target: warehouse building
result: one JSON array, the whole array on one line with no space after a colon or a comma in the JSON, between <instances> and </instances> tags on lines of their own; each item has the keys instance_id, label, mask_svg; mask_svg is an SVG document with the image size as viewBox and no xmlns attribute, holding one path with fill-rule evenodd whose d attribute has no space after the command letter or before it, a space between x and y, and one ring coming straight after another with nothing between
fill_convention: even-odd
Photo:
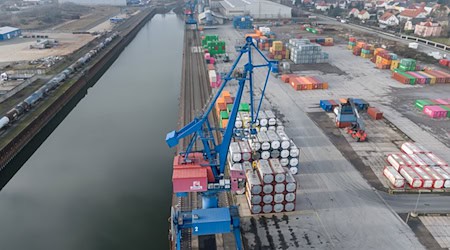
<instances>
[{"instance_id":1,"label":"warehouse building","mask_svg":"<svg viewBox=\"0 0 450 250\"><path fill-rule=\"evenodd\" d=\"M81 5L104 5L121 6L125 6L127 5L127 1L125 0L58 0L59 3L64 3L69 2Z\"/></svg>"},{"instance_id":2,"label":"warehouse building","mask_svg":"<svg viewBox=\"0 0 450 250\"><path fill-rule=\"evenodd\" d=\"M249 15L256 19L269 19L290 18L292 17L291 12L291 8L277 3L265 0L225 0L220 2L221 6L222 6L221 10L222 14L228 17Z\"/></svg>"},{"instance_id":3,"label":"warehouse building","mask_svg":"<svg viewBox=\"0 0 450 250\"><path fill-rule=\"evenodd\" d=\"M17 28L6 26L2 27L0 27L0 41L8 40L12 39L21 35L21 30L18 28Z\"/></svg>"}]
</instances>

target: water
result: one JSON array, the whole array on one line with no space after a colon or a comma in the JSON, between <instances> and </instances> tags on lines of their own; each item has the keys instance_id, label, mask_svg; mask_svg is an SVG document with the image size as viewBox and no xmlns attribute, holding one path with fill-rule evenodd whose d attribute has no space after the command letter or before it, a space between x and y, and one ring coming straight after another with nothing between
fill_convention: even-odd
<instances>
[{"instance_id":1,"label":"water","mask_svg":"<svg viewBox=\"0 0 450 250\"><path fill-rule=\"evenodd\" d=\"M0 193L0 241L2 250L41 249L77 249L168 249L167 239L169 210L171 200L171 163L174 151L168 149L164 142L165 134L177 126L183 35L183 22L172 14L155 16L142 30L104 75L30 158Z\"/></svg>"}]
</instances>

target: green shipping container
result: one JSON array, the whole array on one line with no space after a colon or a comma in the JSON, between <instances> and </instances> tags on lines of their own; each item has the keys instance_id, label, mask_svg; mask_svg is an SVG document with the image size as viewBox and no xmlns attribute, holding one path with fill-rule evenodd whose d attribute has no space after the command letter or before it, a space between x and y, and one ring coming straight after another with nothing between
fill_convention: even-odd
<instances>
[{"instance_id":1,"label":"green shipping container","mask_svg":"<svg viewBox=\"0 0 450 250\"><path fill-rule=\"evenodd\" d=\"M416 80L416 78L410 75L405 72L399 71L396 72L398 73L408 78L409 78L409 84L414 85Z\"/></svg>"},{"instance_id":2,"label":"green shipping container","mask_svg":"<svg viewBox=\"0 0 450 250\"><path fill-rule=\"evenodd\" d=\"M450 107L448 106L443 105L439 105L440 107L446 110L447 110L447 117L450 117Z\"/></svg>"},{"instance_id":3,"label":"green shipping container","mask_svg":"<svg viewBox=\"0 0 450 250\"><path fill-rule=\"evenodd\" d=\"M250 111L250 107L248 103L241 103L239 107L239 111L248 112Z\"/></svg>"},{"instance_id":4,"label":"green shipping container","mask_svg":"<svg viewBox=\"0 0 450 250\"><path fill-rule=\"evenodd\" d=\"M434 103L429 100L416 100L415 105L418 109L419 108L422 112L424 108L426 106L434 105Z\"/></svg>"},{"instance_id":5,"label":"green shipping container","mask_svg":"<svg viewBox=\"0 0 450 250\"><path fill-rule=\"evenodd\" d=\"M227 112L230 113L231 113L233 106L233 104L228 104L227 107Z\"/></svg>"},{"instance_id":6,"label":"green shipping container","mask_svg":"<svg viewBox=\"0 0 450 250\"><path fill-rule=\"evenodd\" d=\"M220 111L220 118L221 120L226 119L230 118L229 117L228 112L226 111Z\"/></svg>"}]
</instances>

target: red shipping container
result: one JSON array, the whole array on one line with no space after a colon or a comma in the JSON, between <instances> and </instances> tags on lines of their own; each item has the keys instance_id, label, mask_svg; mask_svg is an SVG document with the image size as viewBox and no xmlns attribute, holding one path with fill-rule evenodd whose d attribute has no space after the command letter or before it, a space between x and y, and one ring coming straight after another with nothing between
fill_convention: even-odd
<instances>
[{"instance_id":1,"label":"red shipping container","mask_svg":"<svg viewBox=\"0 0 450 250\"><path fill-rule=\"evenodd\" d=\"M204 168L184 168L180 169L174 169L172 178L173 188L173 193L184 192L202 192L207 191L207 170Z\"/></svg>"},{"instance_id":2,"label":"red shipping container","mask_svg":"<svg viewBox=\"0 0 450 250\"><path fill-rule=\"evenodd\" d=\"M349 127L353 124L350 122L341 122L337 121L336 123L336 127L341 128Z\"/></svg>"},{"instance_id":3,"label":"red shipping container","mask_svg":"<svg viewBox=\"0 0 450 250\"><path fill-rule=\"evenodd\" d=\"M408 84L410 83L410 79L407 77L395 72L393 72L392 77L394 79L398 81L403 84Z\"/></svg>"},{"instance_id":4,"label":"red shipping container","mask_svg":"<svg viewBox=\"0 0 450 250\"><path fill-rule=\"evenodd\" d=\"M215 70L215 68L213 64L208 64L207 68L208 66L208 70Z\"/></svg>"},{"instance_id":5,"label":"red shipping container","mask_svg":"<svg viewBox=\"0 0 450 250\"><path fill-rule=\"evenodd\" d=\"M444 66L448 66L449 64L449 60L447 59L441 59L440 61L439 59L439 64Z\"/></svg>"},{"instance_id":6,"label":"red shipping container","mask_svg":"<svg viewBox=\"0 0 450 250\"><path fill-rule=\"evenodd\" d=\"M368 115L375 120L379 120L383 118L383 113L376 108L374 107L369 107L367 111Z\"/></svg>"}]
</instances>

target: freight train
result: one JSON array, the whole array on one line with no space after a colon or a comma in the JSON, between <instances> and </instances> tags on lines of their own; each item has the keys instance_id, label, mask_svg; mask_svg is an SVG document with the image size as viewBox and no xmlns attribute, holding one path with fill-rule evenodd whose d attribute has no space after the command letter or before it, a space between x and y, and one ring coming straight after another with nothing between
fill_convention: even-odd
<instances>
[{"instance_id":1,"label":"freight train","mask_svg":"<svg viewBox=\"0 0 450 250\"><path fill-rule=\"evenodd\" d=\"M49 93L57 88L64 83L67 78L72 74L81 70L83 66L87 63L94 57L102 50L107 46L118 36L117 31L110 36L105 39L93 49L80 58L74 63L58 74L50 80L40 88L26 98L15 107L8 111L0 120L0 130L4 130L8 127L22 115L27 112L33 107L37 105L37 103L45 98Z\"/></svg>"}]
</instances>

